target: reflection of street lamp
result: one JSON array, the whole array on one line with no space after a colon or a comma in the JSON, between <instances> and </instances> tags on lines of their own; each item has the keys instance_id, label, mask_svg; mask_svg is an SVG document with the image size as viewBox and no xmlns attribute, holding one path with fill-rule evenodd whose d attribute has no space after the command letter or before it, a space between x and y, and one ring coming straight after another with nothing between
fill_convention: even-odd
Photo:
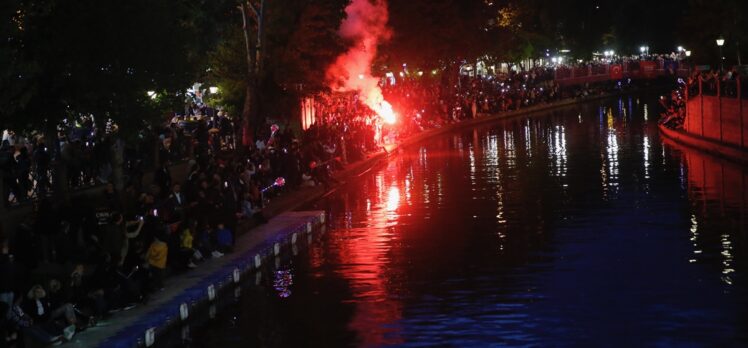
<instances>
[{"instance_id":1,"label":"reflection of street lamp","mask_svg":"<svg viewBox=\"0 0 748 348\"><path fill-rule=\"evenodd\" d=\"M720 72L724 70L723 63L723 59L722 46L724 45L725 41L725 40L721 35L720 37L716 39L716 44L718 45L719 49L720 68Z\"/></svg>"}]
</instances>

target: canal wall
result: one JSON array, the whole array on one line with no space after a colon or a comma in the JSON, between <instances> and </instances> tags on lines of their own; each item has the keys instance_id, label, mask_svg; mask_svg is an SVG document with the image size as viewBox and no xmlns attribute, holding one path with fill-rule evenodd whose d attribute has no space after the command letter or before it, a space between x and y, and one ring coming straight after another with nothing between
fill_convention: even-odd
<instances>
[{"instance_id":1,"label":"canal wall","mask_svg":"<svg viewBox=\"0 0 748 348\"><path fill-rule=\"evenodd\" d=\"M664 137L676 142L694 149L743 164L748 164L748 151L740 147L716 140L712 138L705 137L682 130L671 129L663 125L659 125L660 134Z\"/></svg>"},{"instance_id":2,"label":"canal wall","mask_svg":"<svg viewBox=\"0 0 748 348\"><path fill-rule=\"evenodd\" d=\"M277 268L281 254L297 253L297 249L311 243L313 236L325 222L325 212L321 211L283 212L268 223L239 238L236 245L237 251L217 260L211 260L186 274L168 279L166 288L147 304L126 312L117 313L109 322L88 330L66 345L70 347L95 347L118 348L150 347L157 343L160 337L176 326L186 325L190 319L190 313L197 313L199 308L221 300L227 296L234 296L230 290L244 278L256 276L262 266L274 260Z\"/></svg>"},{"instance_id":3,"label":"canal wall","mask_svg":"<svg viewBox=\"0 0 748 348\"><path fill-rule=\"evenodd\" d=\"M745 122L744 112L748 106L748 100L733 98L727 98L719 96L704 96L703 94L688 101L686 107L686 119L684 125L684 130L689 133L708 139L731 145L745 148L745 144L748 143L748 122Z\"/></svg>"}]
</instances>

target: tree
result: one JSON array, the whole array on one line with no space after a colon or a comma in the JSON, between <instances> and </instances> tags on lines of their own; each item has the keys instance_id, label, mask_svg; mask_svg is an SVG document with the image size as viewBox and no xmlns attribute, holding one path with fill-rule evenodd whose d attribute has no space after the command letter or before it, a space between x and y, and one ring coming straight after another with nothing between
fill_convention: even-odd
<instances>
[{"instance_id":1,"label":"tree","mask_svg":"<svg viewBox=\"0 0 748 348\"><path fill-rule=\"evenodd\" d=\"M167 0L155 2L145 0L119 1L80 0L76 1L18 1L3 9L3 14L12 13L12 26L3 26L4 36L10 38L3 48L3 59L11 63L2 67L3 82L0 86L0 103L5 106L2 111L13 126L50 129L68 114L93 114L99 117L111 117L123 125L140 126L139 121L145 119L156 119L164 110L173 110L174 103L181 103L178 93L193 80L201 58L193 39L200 33L194 26L195 9L185 0ZM152 101L146 91L156 91L163 97Z\"/></svg>"},{"instance_id":2,"label":"tree","mask_svg":"<svg viewBox=\"0 0 748 348\"><path fill-rule=\"evenodd\" d=\"M209 55L212 74L222 91L222 102L227 103L232 110L242 110L242 118L245 126L262 124L267 115L286 115L294 111L298 95L313 93L326 88L323 77L325 69L342 50L343 46L337 35L337 28L344 15L346 0L301 0L273 1L267 0L264 5L263 11L262 34L258 35L257 16L247 16L250 31L242 32L241 23L233 29L229 29L221 39L216 49ZM258 53L255 42L262 39L262 46Z\"/></svg>"}]
</instances>

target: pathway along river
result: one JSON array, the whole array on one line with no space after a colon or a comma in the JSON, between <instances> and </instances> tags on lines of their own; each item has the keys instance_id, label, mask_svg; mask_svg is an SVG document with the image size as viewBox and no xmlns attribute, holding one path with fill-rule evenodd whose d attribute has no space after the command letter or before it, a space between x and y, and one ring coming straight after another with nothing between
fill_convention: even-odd
<instances>
[{"instance_id":1,"label":"pathway along river","mask_svg":"<svg viewBox=\"0 0 748 348\"><path fill-rule=\"evenodd\" d=\"M192 347L272 347L407 346L588 345L623 346L688 344L718 346L748 344L748 302L746 257L747 169L662 141L657 131L658 100L652 95L609 99L442 135L410 148L308 208L328 210L328 230L281 269L287 272L267 272L260 285L246 288L236 304L203 327L192 329Z\"/></svg>"}]
</instances>

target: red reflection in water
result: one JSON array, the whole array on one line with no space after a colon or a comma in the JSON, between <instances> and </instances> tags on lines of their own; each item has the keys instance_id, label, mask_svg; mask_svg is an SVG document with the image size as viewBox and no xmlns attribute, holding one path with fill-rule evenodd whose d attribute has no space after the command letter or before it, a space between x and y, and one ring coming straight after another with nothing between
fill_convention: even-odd
<instances>
[{"instance_id":1,"label":"red reflection in water","mask_svg":"<svg viewBox=\"0 0 748 348\"><path fill-rule=\"evenodd\" d=\"M737 164L701 153L696 150L679 145L665 138L665 143L681 152L684 158L688 174L688 187L690 192L697 192L701 194L697 199L701 201L720 201L721 214L725 213L724 208L746 206L748 200L746 186L746 181L748 174L744 168Z\"/></svg>"},{"instance_id":2,"label":"red reflection in water","mask_svg":"<svg viewBox=\"0 0 748 348\"><path fill-rule=\"evenodd\" d=\"M344 266L337 270L340 276L348 281L351 291L351 297L356 307L348 328L356 333L361 343L367 346L402 344L398 328L389 326L401 319L403 306L399 299L400 286L394 279L398 278L389 266L392 262L393 248L399 232L397 228L399 216L397 212L401 201L401 189L394 179L379 176L370 181L369 197L375 197L367 220L367 226L359 228L354 227L346 229L344 238L335 241L337 254L333 256ZM346 206L346 212L350 208Z\"/></svg>"},{"instance_id":3,"label":"red reflection in water","mask_svg":"<svg viewBox=\"0 0 748 348\"><path fill-rule=\"evenodd\" d=\"M702 260L703 249L718 245L722 281L729 286L734 284L734 275L740 267L736 259L736 248L741 249L745 247L744 240L738 237L746 231L744 210L748 201L746 186L746 181L748 174L745 168L731 162L713 157L692 149L681 146L665 139L665 143L681 152L687 169L688 194L691 201L695 203L692 208L690 229L694 252L690 262L697 262ZM721 218L708 220L709 216Z\"/></svg>"},{"instance_id":4,"label":"red reflection in water","mask_svg":"<svg viewBox=\"0 0 748 348\"><path fill-rule=\"evenodd\" d=\"M388 212L392 212L396 211L399 205L400 201L400 192L397 186L393 186L389 188L386 205L386 209Z\"/></svg>"}]
</instances>

